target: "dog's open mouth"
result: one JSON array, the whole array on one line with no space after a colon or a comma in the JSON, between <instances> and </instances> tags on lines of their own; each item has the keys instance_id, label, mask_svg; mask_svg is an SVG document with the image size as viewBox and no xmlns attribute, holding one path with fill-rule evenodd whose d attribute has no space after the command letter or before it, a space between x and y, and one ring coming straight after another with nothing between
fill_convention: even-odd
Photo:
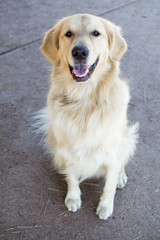
<instances>
[{"instance_id":1,"label":"dog's open mouth","mask_svg":"<svg viewBox=\"0 0 160 240\"><path fill-rule=\"evenodd\" d=\"M87 81L90 77L91 75L94 71L96 67L98 62L98 57L97 59L93 65L89 66L82 64L83 63L77 64L73 67L69 65L69 68L74 80L78 82L82 82Z\"/></svg>"}]
</instances>

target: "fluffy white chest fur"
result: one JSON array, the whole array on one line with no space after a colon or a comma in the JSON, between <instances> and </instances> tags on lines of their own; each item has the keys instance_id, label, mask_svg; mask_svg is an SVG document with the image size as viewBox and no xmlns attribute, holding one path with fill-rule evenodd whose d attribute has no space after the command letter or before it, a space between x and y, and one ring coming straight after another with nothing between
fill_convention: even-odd
<instances>
[{"instance_id":1,"label":"fluffy white chest fur","mask_svg":"<svg viewBox=\"0 0 160 240\"><path fill-rule=\"evenodd\" d=\"M61 172L66 173L66 170L74 172L76 176L82 179L89 177L93 177L93 175L98 174L103 171L103 165L117 164L122 165L124 164L123 160L117 160L117 155L122 144L128 136L127 130L124 125L126 108L129 100L128 86L123 81L119 80L114 86L114 90L119 88L119 92L117 92L115 96L110 97L111 102L107 102L95 107L89 105L87 109L83 109L83 99L79 104L68 102L64 108L61 106L65 103L60 103L58 99L52 107L53 113L49 132L53 134L55 142L54 152L55 158L55 163ZM93 112L93 108L95 108Z\"/></svg>"}]
</instances>

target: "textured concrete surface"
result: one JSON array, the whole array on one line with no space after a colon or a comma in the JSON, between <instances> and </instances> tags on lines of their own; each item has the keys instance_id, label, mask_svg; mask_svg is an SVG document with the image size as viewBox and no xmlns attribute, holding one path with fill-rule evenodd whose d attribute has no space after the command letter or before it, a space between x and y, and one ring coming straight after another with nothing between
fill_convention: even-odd
<instances>
[{"instance_id":1,"label":"textured concrete surface","mask_svg":"<svg viewBox=\"0 0 160 240\"><path fill-rule=\"evenodd\" d=\"M160 19L160 0L139 0L135 1L129 0L76 1L30 0L1 0L1 43L0 47L1 89L0 101L1 105L1 121L0 174L0 239L7 240L38 240L115 240L160 240L160 207L159 176L160 162L159 158L160 154L160 51L159 43L160 35L159 27ZM103 181L99 180L86 181L81 184L83 205L77 213L68 213L64 205L64 199L67 189L66 184L62 177L52 170L49 157L45 153L42 147L38 145L39 139L34 139L29 129L29 115L44 106L48 89L50 65L42 55L39 49L43 33L55 24L57 20L64 16L80 12L86 12L107 18L121 26L129 48L121 63L122 73L128 80L130 85L132 98L129 107L128 115L131 122L140 122L140 139L136 154L127 167L127 172L129 179L127 186L122 190L117 191L113 216L106 221L101 220L94 214L103 186Z\"/></svg>"}]
</instances>

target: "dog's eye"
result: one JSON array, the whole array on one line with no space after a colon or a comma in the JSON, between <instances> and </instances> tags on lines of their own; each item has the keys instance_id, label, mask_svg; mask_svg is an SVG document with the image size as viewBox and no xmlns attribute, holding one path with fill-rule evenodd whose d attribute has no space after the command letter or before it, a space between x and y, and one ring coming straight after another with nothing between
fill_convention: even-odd
<instances>
[{"instance_id":1,"label":"dog's eye","mask_svg":"<svg viewBox=\"0 0 160 240\"><path fill-rule=\"evenodd\" d=\"M71 31L69 30L68 30L65 35L65 36L69 38L70 37L73 35Z\"/></svg>"},{"instance_id":2,"label":"dog's eye","mask_svg":"<svg viewBox=\"0 0 160 240\"><path fill-rule=\"evenodd\" d=\"M94 30L92 33L92 35L97 37L101 34L96 30Z\"/></svg>"}]
</instances>

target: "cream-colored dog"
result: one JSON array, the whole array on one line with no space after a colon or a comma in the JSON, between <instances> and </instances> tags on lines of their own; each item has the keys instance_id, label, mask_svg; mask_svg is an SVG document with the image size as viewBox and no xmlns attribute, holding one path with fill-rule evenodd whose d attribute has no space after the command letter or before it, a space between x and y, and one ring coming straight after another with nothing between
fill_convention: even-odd
<instances>
[{"instance_id":1,"label":"cream-colored dog","mask_svg":"<svg viewBox=\"0 0 160 240\"><path fill-rule=\"evenodd\" d=\"M128 87L125 81L119 78L119 62L127 49L127 45L121 34L120 29L112 23L104 19L88 14L79 14L67 17L58 22L55 26L46 33L41 48L42 52L53 65L50 88L47 103L47 107L39 112L36 117L39 127L39 131L45 133L45 144L53 157L53 162L60 173L65 174L68 187L68 191L65 199L65 203L69 211L77 211L81 206L81 192L79 186L80 182L88 178L104 176L105 180L105 184L96 213L98 214L100 219L106 219L113 213L114 196L117 188L123 188L127 182L127 178L124 167L134 152L137 139L138 124L128 128L127 117L127 108L130 96Z\"/></svg>"}]
</instances>

